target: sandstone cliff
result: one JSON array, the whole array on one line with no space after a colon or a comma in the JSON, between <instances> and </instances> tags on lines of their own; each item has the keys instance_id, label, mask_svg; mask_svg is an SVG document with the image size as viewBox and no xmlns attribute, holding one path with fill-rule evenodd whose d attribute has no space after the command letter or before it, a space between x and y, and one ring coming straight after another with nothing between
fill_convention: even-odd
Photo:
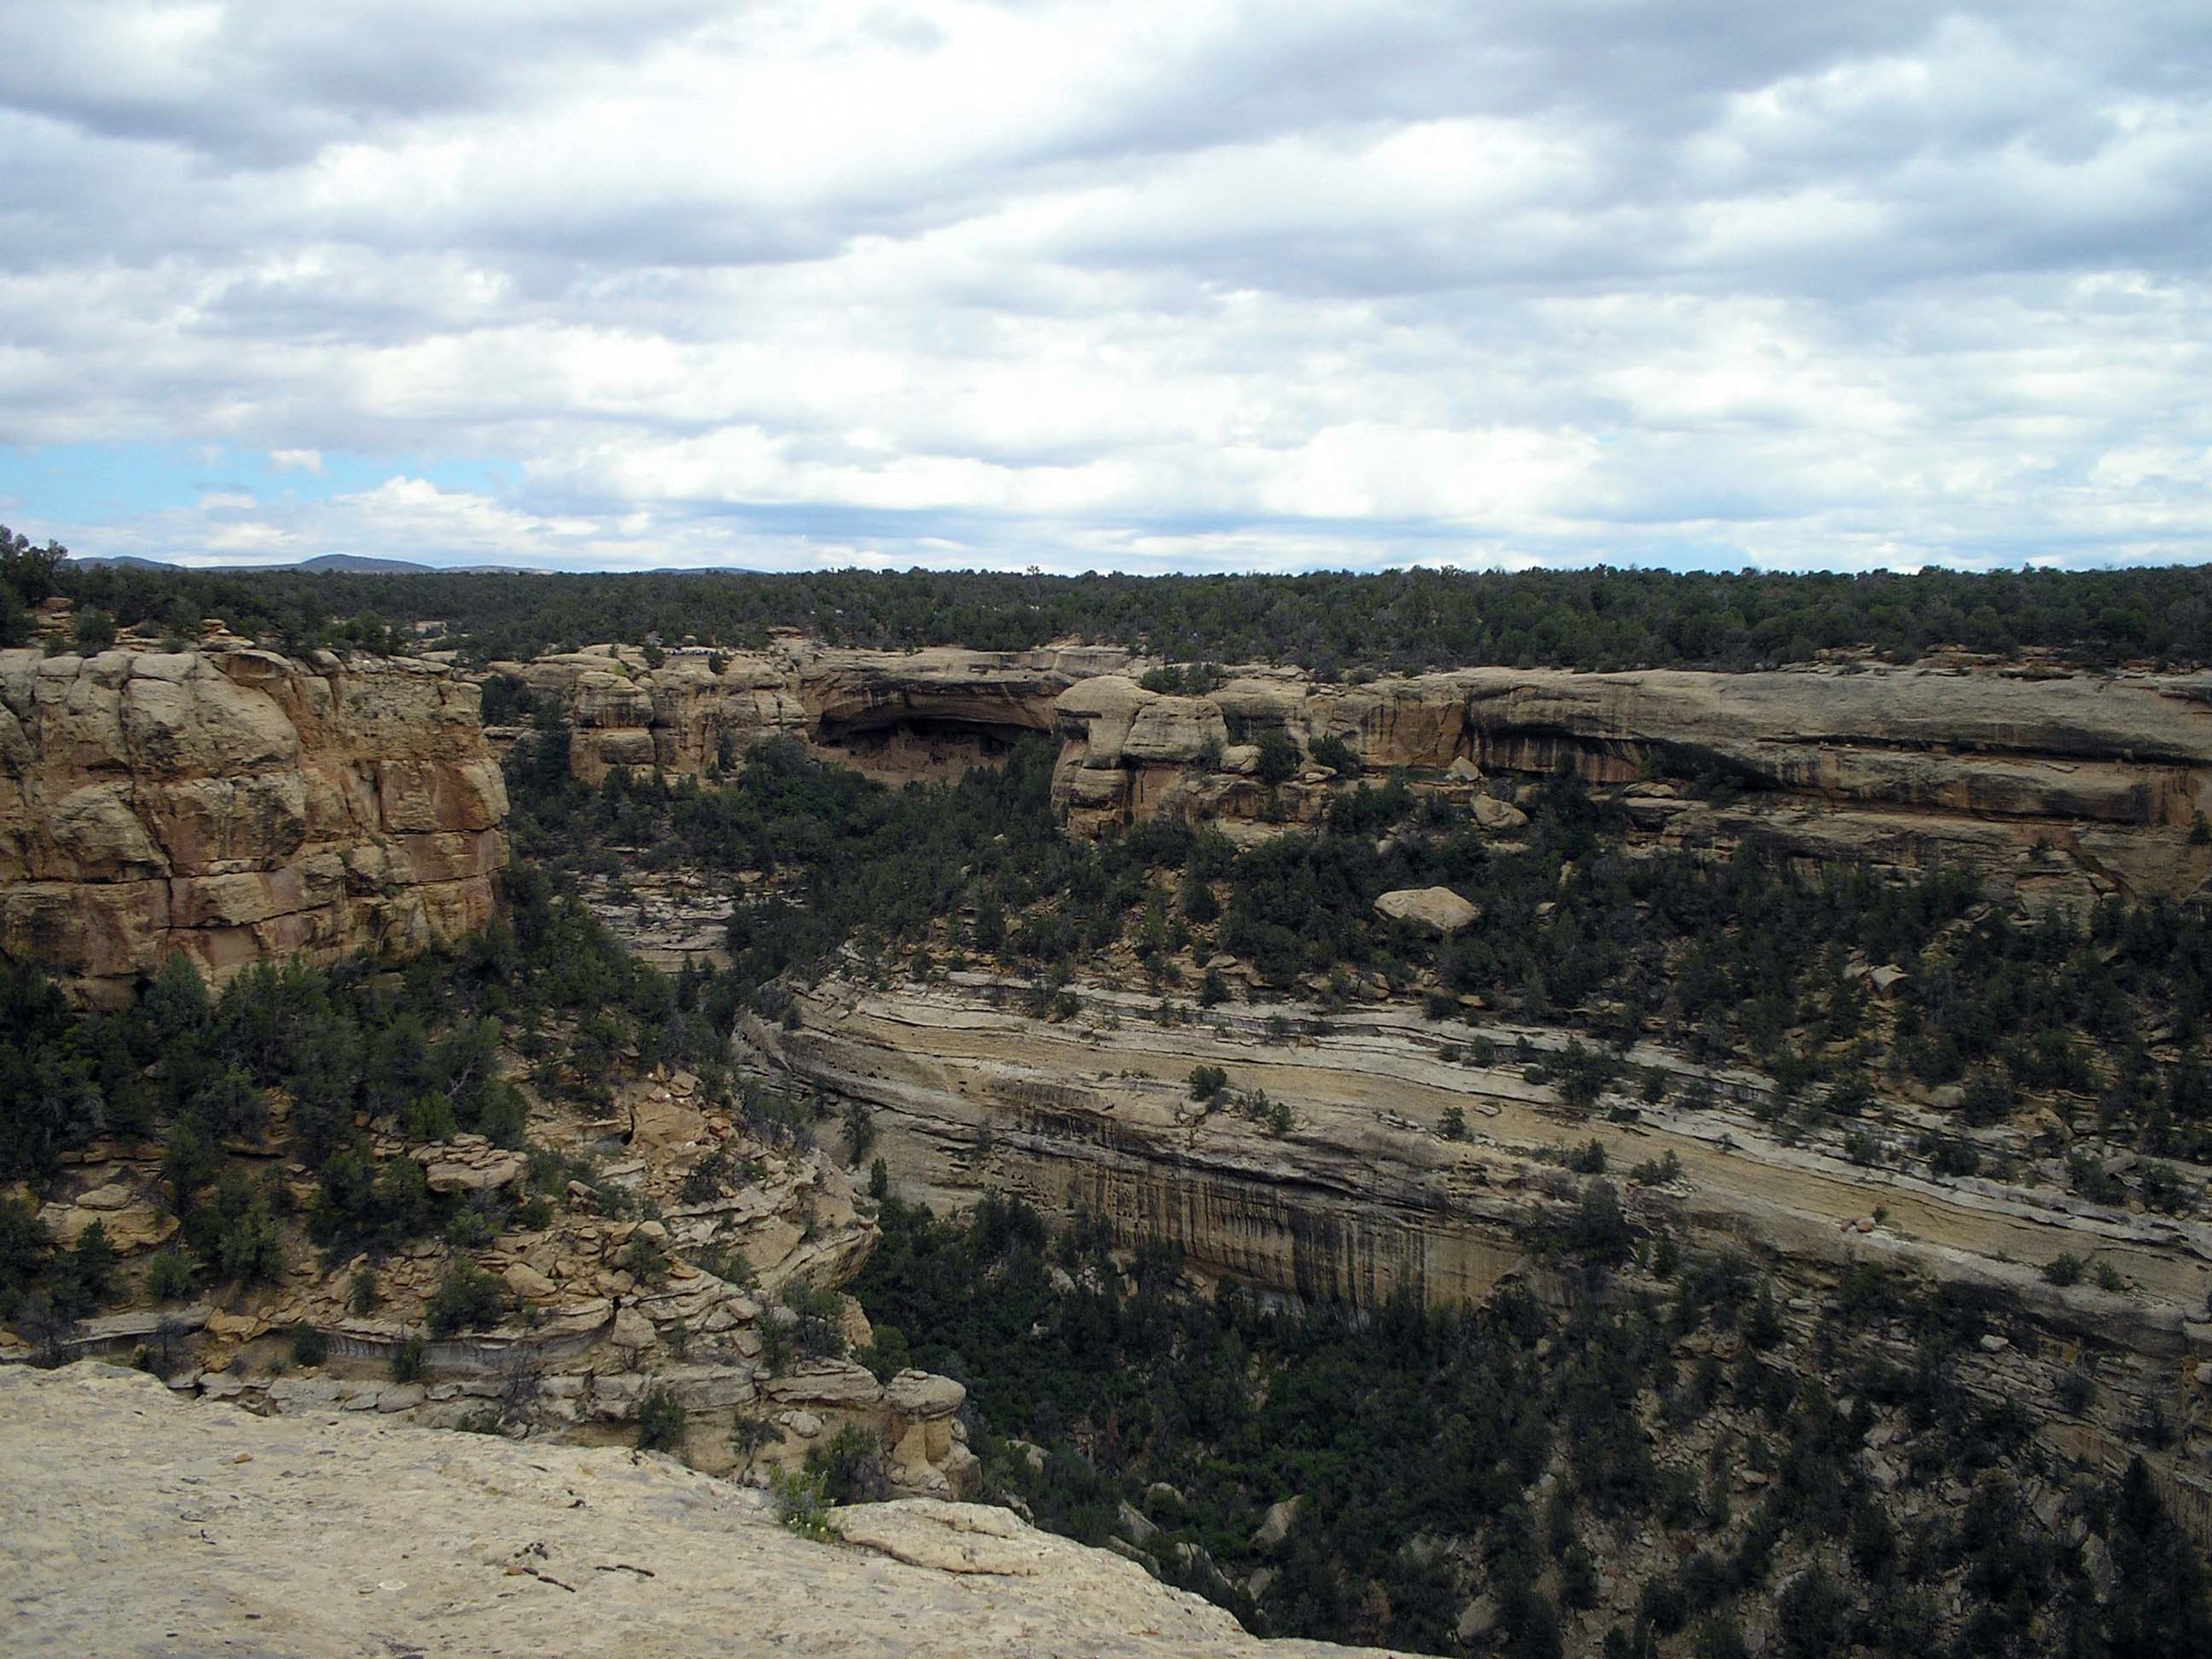
<instances>
[{"instance_id":1,"label":"sandstone cliff","mask_svg":"<svg viewBox=\"0 0 2212 1659\"><path fill-rule=\"evenodd\" d=\"M849 1547L808 1542L778 1526L759 1495L652 1455L511 1443L331 1413L265 1420L220 1407L173 1402L151 1377L81 1364L54 1373L0 1367L0 1500L11 1519L4 1545L14 1649L95 1656L224 1650L319 1659L387 1659L393 1654L554 1654L648 1659L770 1650L806 1655L1320 1656L1348 1652L1317 1643L1255 1641L1219 1609L1161 1585L1120 1557L1037 1532L1002 1510L918 1501L833 1512Z\"/></svg>"},{"instance_id":2,"label":"sandstone cliff","mask_svg":"<svg viewBox=\"0 0 2212 1659\"><path fill-rule=\"evenodd\" d=\"M635 649L603 646L519 664L494 664L559 703L574 726L571 768L580 780L595 784L615 765L697 774L768 738L795 737L890 781L946 772L999 753L1022 732L1053 733L1056 699L1079 679L1127 666L1127 652L1083 648L995 654L941 648L900 653L836 649L788 636L757 653L672 652L655 667Z\"/></svg>"},{"instance_id":3,"label":"sandstone cliff","mask_svg":"<svg viewBox=\"0 0 2212 1659\"><path fill-rule=\"evenodd\" d=\"M477 687L434 662L318 656L307 663L252 648L212 646L185 652L116 649L88 657L0 651L0 949L42 963L92 999L117 1000L180 951L216 980L265 956L319 960L387 948L407 951L452 941L491 918L494 873L504 861L505 789L479 726Z\"/></svg>"},{"instance_id":4,"label":"sandstone cliff","mask_svg":"<svg viewBox=\"0 0 2212 1659\"><path fill-rule=\"evenodd\" d=\"M564 705L574 723L572 770L592 783L615 764L698 773L769 737L788 737L887 781L956 772L1036 732L1059 743L1054 798L1079 833L1164 814L1236 826L1317 820L1351 777L1402 772L1417 789L1444 794L1495 833L1512 830L1516 783L1570 767L1590 783L1620 787L1645 831L1672 844L1726 846L1756 830L1809 858L1863 857L1894 864L1958 862L2032 903L2086 902L2105 893L2178 899L2212 876L2212 845L2196 827L2212 793L2212 675L2059 675L2008 668L1850 665L1740 674L1661 671L1608 674L1489 668L1324 685L1293 669L1245 667L1203 696L1156 694L1137 682L1142 663L1118 650L1077 647L1000 655L941 649L902 654L828 649L791 638L757 653L675 652L654 668L638 650L611 647L503 668ZM1271 731L1295 747L1294 775L1273 786L1259 778L1259 741Z\"/></svg>"},{"instance_id":5,"label":"sandstone cliff","mask_svg":"<svg viewBox=\"0 0 2212 1659\"><path fill-rule=\"evenodd\" d=\"M1980 1131L1985 1148L2016 1158L2014 1179L1943 1178L1915 1166L1872 1169L1852 1160L1844 1127L1785 1136L1740 1103L1656 1106L1613 1098L1630 1122L1571 1113L1513 1056L1517 1039L1539 1054L1563 1044L1563 1033L1501 1023L1481 1028L1499 1047L1493 1063L1474 1064L1456 1047L1469 1033L1386 1002L1330 1014L1301 1003L1187 1008L1163 1023L1156 996L1083 983L1079 1014L1056 1022L1029 1018L1023 984L962 973L931 987L866 987L833 978L798 1000L796 1026L747 1019L741 1034L764 1064L868 1110L897 1189L905 1196L956 1208L991 1190L1018 1196L1058 1219L1083 1211L1105 1221L1125 1248L1149 1239L1175 1244L1192 1270L1301 1296L1373 1306L1401 1291L1439 1303L1482 1301L1508 1277L1544 1286L1549 1269L1526 1236L1532 1218L1571 1211L1585 1185L1563 1166L1593 1136L1607 1142L1624 1203L1686 1245L1756 1252L1784 1281L1803 1288L1808 1319L1855 1263L1902 1267L2015 1308L2013 1334L1971 1356L1974 1386L2115 1447L2126 1425L2156 1409L2198 1458L2212 1456L2212 1225L2088 1202L2062 1191L2063 1170L2035 1156L2026 1130ZM2126 1292L2047 1283L2039 1266L2067 1250L2108 1263ZM2108 1392L2088 1417L2062 1402L2062 1378L2074 1363L2094 1363ZM1194 1063L1220 1065L1232 1087L1212 1104L1193 1101L1186 1081ZM1638 1044L1632 1061L1687 1077L1696 1071L1660 1045ZM1922 1114L1896 1102L1893 1133L1909 1141ZM1240 1106L1258 1090L1282 1110L1270 1119ZM1760 1088L1751 1073L1729 1074L1732 1087Z\"/></svg>"}]
</instances>

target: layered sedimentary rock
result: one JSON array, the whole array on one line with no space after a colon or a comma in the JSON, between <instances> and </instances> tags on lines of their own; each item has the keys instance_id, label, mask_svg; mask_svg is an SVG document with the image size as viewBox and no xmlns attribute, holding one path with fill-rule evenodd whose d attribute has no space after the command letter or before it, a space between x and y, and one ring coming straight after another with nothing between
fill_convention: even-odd
<instances>
[{"instance_id":1,"label":"layered sedimentary rock","mask_svg":"<svg viewBox=\"0 0 2212 1659\"><path fill-rule=\"evenodd\" d=\"M1854 1161L1846 1126L1785 1136L1742 1103L1655 1105L1610 1096L1591 1115L1570 1111L1514 1051L1523 1039L1538 1056L1564 1045L1563 1033L1504 1024L1483 1028L1487 1062L1460 1049L1471 1033L1387 1002L1330 1014L1320 1034L1314 1006L1227 1004L1163 1024L1157 997L1087 984L1072 1018L1035 1019L1022 984L963 973L927 987L863 987L834 978L796 1000L797 1023L744 1021L740 1039L763 1065L868 1114L896 1191L956 1210L992 1191L1022 1198L1052 1218L1096 1217L1125 1248L1152 1240L1175 1246L1189 1270L1298 1297L1372 1307L1400 1293L1436 1303L1480 1302L1509 1276L1548 1294L1555 1287L1547 1230L1570 1230L1597 1178L1567 1167L1594 1138L1604 1142L1619 1203L1686 1246L1755 1253L1816 1311L1855 1264L1901 1268L1959 1286L1966 1299L2009 1309L2010 1324L1968 1362L1976 1387L2108 1437L2156 1408L2200 1455L2212 1457L2212 1227L2199 1220L2091 1203L2063 1190L2063 1165L2014 1128L1978 1132L1987 1151L2014 1160L2008 1179L1955 1179ZM2066 1252L2110 1266L2127 1292L2046 1280L2040 1266ZM2064 1371L2091 1364L2106 1393L2092 1414L2064 1403ZM1673 1075L1672 1100L1698 1071L1658 1044L1638 1044L1631 1061ZM1942 1118L1899 1100L1885 1108L1902 1141ZM1227 1087L1207 1101L1193 1099L1193 1066L1220 1066ZM1723 1075L1723 1089L1760 1086L1747 1073Z\"/></svg>"},{"instance_id":2,"label":"layered sedimentary rock","mask_svg":"<svg viewBox=\"0 0 2212 1659\"><path fill-rule=\"evenodd\" d=\"M1955 861L2034 902L2085 902L2104 893L2174 899L2194 892L2212 872L2212 841L2199 826L2212 791L2212 675L2067 674L2009 668L1853 664L1741 674L1657 671L1601 674L1491 667L1324 685L1291 668L1240 668L1204 695L1148 691L1127 652L1074 646L1022 653L834 651L788 638L759 653L673 652L655 667L639 651L607 647L508 668L565 705L574 723L572 768L590 782L615 764L693 773L734 762L756 741L781 735L889 780L950 773L999 754L1025 733L1048 733L1058 743L1055 802L1079 833L1164 815L1228 825L1316 821L1355 773L1403 772L1417 789L1446 795L1495 834L1518 827L1515 784L1569 768L1592 784L1620 787L1642 828L1677 845L1726 845L1757 830L1810 858L1861 857L1908 865ZM1290 777L1263 780L1259 745L1276 733L1296 750Z\"/></svg>"},{"instance_id":3,"label":"layered sedimentary rock","mask_svg":"<svg viewBox=\"0 0 2212 1659\"><path fill-rule=\"evenodd\" d=\"M836 649L784 636L762 651L728 654L690 649L669 653L650 665L642 651L610 646L494 666L559 703L572 724L572 770L593 784L617 765L693 774L734 762L757 742L780 737L796 738L843 762L891 780L946 772L1002 753L1021 733L1052 733L1058 695L1082 678L1127 665L1127 652L1082 648L1004 653L937 649L896 653Z\"/></svg>"},{"instance_id":4,"label":"layered sedimentary rock","mask_svg":"<svg viewBox=\"0 0 2212 1659\"><path fill-rule=\"evenodd\" d=\"M117 649L88 657L0 651L0 950L42 963L92 999L117 999L180 951L217 980L265 956L317 959L386 949L405 952L454 940L491 918L494 874L504 861L505 789L480 728L477 687L438 663L319 655L310 663L244 647L173 652Z\"/></svg>"},{"instance_id":5,"label":"layered sedimentary rock","mask_svg":"<svg viewBox=\"0 0 2212 1659\"><path fill-rule=\"evenodd\" d=\"M1591 784L1624 786L1644 827L1690 846L1763 830L1809 857L1864 856L1901 864L1956 860L2032 900L2079 902L2112 890L2139 897L2184 897L2212 874L2212 849L2199 825L2212 787L2212 676L2029 677L1998 672L1858 666L1747 674L1658 672L1608 674L1489 668L1402 678L1360 687L1316 686L1286 671L1234 679L1206 698L1160 697L1124 679L1092 680L1061 698L1060 797L1078 823L1124 822L1166 810L1191 818L1318 817L1337 782L1332 771L1310 769L1271 792L1252 780L1249 743L1271 727L1289 735L1308 756L1317 741L1336 738L1367 772L1404 769L1415 783L1447 787L1571 771ZM1486 829L1511 830L1506 802L1474 803Z\"/></svg>"}]
</instances>

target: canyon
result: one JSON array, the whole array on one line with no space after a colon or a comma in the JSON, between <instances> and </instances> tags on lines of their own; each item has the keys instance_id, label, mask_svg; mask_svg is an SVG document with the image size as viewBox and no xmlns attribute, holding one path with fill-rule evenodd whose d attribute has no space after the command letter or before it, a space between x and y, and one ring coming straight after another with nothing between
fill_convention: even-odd
<instances>
[{"instance_id":1,"label":"canyon","mask_svg":"<svg viewBox=\"0 0 2212 1659\"><path fill-rule=\"evenodd\" d=\"M1285 668L1249 664L1148 690L1157 663L1087 644L1017 653L841 651L788 636L747 653L604 646L470 672L452 659L282 655L213 634L186 651L0 652L0 948L50 966L81 1002L125 1002L178 953L218 984L257 961L405 956L460 939L496 915L508 806L498 760L529 728L480 721L482 681L518 685L566 722L570 773L595 786L618 768L711 780L772 739L894 785L991 764L1024 740L1053 745L1052 805L1070 834L1099 837L1164 815L1249 843L1325 819L1350 788L1392 780L1504 850L1517 846L1540 780L1571 772L1625 815L1634 851L1728 852L1758 836L1802 864L1963 869L2026 909L2195 899L2212 873L2212 674L2066 672L2029 662L1842 663L1752 674L1473 669L1326 684ZM2160 1490L2202 1543L2212 1535L2212 1225L2068 1191L2075 1127L2041 1114L1962 1133L1998 1173L1946 1177L1916 1161L1917 1137L1958 1133L1954 1101L1910 1089L1881 1100L1870 1123L1786 1131L1761 1110L1770 1080L1647 1038L1622 1057L1660 1096L1617 1088L1571 1109L1547 1070L1567 1035L1465 1004L1425 1008L1380 982L1267 981L1228 957L1180 959L1168 987L1094 971L1055 984L961 966L901 979L846 953L771 1018L747 1013L731 1037L742 1073L869 1125L892 1194L949 1208L1004 1193L1056 1219L1098 1217L1121 1248L1167 1242L1201 1287L1227 1279L1302 1302L1474 1303L1510 1285L1564 1308L1578 1283L1541 1240L1601 1190L1635 1222L1696 1248L1747 1254L1782 1285L1800 1348L1842 1286L1870 1267L1955 1288L1990 1311L1961 1377L1979 1398L2026 1405L2048 1444L2092 1468L2116 1469L2144 1420L2170 1429ZM381 1308L356 1306L357 1262L307 1267L242 1304L105 1315L70 1337L72 1354L120 1359L181 1343L166 1395L94 1374L36 1409L121 1409L165 1425L169 1396L196 1395L387 1446L395 1458L501 1456L409 1450L406 1425L507 1427L515 1398L562 1458L626 1458L646 1395L658 1389L686 1409L679 1449L697 1471L759 1481L855 1425L881 1442L895 1489L917 1502L962 1499L979 1484L958 1382L833 1357L772 1364L787 1284L836 1293L876 1246L872 1209L839 1158L757 1137L680 1069L626 1080L596 1115L534 1103L532 1141L598 1166L547 1227L510 1227L471 1252L513 1302L498 1325L426 1346L423 1379L392 1375L457 1249L426 1242L385 1269ZM586 879L594 910L649 962L711 961L739 882L679 866ZM71 1159L40 1218L65 1243L97 1221L134 1268L168 1239L157 1148L104 1143ZM997 1538L1055 1586L1100 1570L949 1504L884 1522L884 1554L925 1571ZM437 1192L521 1195L527 1164L474 1136L410 1148ZM1401 913L1447 933L1471 919L1435 890L1389 895ZM1039 1630L1070 1614L1032 1585L992 1613ZM329 1358L293 1374L284 1356L303 1326L327 1333ZM684 1509L685 1476L656 1462L647 1508ZM1245 1651L1234 1632L1191 1624L1179 1651ZM2095 1261L2099 1279L2056 1284L2045 1269L2066 1252ZM306 1202L305 1171L274 1145L253 1150ZM836 1303L849 1347L867 1347L867 1319L849 1296ZM749 1173L719 1187L689 1179L723 1154ZM1855 960L1848 971L1886 990L1893 965ZM1613 1179L1570 1165L1594 1141ZM770 1425L757 1454L734 1449L749 1420ZM1199 1099L1190 1077L1218 1066L1225 1087ZM1234 987L1225 1000L1189 993L1208 974Z\"/></svg>"},{"instance_id":2,"label":"canyon","mask_svg":"<svg viewBox=\"0 0 2212 1659\"><path fill-rule=\"evenodd\" d=\"M1855 1269L1894 1269L2001 1310L1962 1371L1985 1399L2027 1403L2072 1455L2120 1459L2127 1427L2154 1410L2179 1433L2178 1486L2212 1524L2212 1225L2078 1199L2027 1127L1973 1132L1988 1152L2010 1154L2017 1176L1949 1178L1853 1159L1843 1124L1815 1134L1785 1133L1754 1110L1763 1084L1753 1074L1694 1067L1659 1043L1638 1044L1629 1060L1670 1078L1672 1105L1609 1093L1588 1111L1564 1108L1555 1086L1525 1078L1525 1058L1557 1057L1559 1033L1478 1018L1440 1023L1388 1002L1333 1010L1295 1001L1216 1007L1085 982L1073 1015L1036 1018L1027 982L958 972L928 987L868 985L833 976L795 1002L794 1018L744 1021L740 1034L760 1066L866 1110L898 1191L942 1207L964 1207L988 1191L1018 1196L1048 1215L1101 1218L1120 1243L1169 1242L1202 1282L1218 1276L1292 1297L1371 1308L1401 1293L1432 1303L1480 1302L1508 1283L1570 1306L1571 1275L1549 1261L1533 1229L1569 1220L1586 1194L1603 1183L1631 1217L1693 1248L1747 1254L1792 1288L1787 1317L1809 1333ZM1885 1103L1883 1133L1901 1148L1939 1114L1901 1099ZM2111 1269L2104 1283L2051 1284L2042 1267L2070 1249ZM1602 1144L1613 1182L1571 1172L1569 1154ZM1229 1085L1216 1102L1194 1100L1189 1075L1218 1065ZM2094 1406L2067 1401L2066 1377L2085 1368L2100 1380ZM1713 1104L1685 1104L1683 1086L1699 1075L1723 1087ZM1487 1038L1499 1058L1476 1062L1462 1048ZM1278 1110L1270 1117L1238 1108L1258 1095Z\"/></svg>"}]
</instances>

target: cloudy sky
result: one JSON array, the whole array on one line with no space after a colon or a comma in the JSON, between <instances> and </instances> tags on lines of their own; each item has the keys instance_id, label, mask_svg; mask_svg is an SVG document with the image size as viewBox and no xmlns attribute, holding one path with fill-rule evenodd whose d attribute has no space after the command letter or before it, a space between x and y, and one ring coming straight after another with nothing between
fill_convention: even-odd
<instances>
[{"instance_id":1,"label":"cloudy sky","mask_svg":"<svg viewBox=\"0 0 2212 1659\"><path fill-rule=\"evenodd\" d=\"M1762 0L1019 4L518 0L251 3L13 0L0 12L0 520L79 550L234 564L351 552L546 567L940 565L1156 570L1593 563L1835 568L2212 560L2212 5L2140 0L1987 9Z\"/></svg>"}]
</instances>

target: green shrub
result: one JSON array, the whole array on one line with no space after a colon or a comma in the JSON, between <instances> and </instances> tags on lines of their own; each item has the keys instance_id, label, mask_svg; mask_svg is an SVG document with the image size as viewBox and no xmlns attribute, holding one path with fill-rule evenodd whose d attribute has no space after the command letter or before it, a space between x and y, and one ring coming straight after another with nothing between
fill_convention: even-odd
<instances>
[{"instance_id":1,"label":"green shrub","mask_svg":"<svg viewBox=\"0 0 2212 1659\"><path fill-rule=\"evenodd\" d=\"M847 1424L826 1444L809 1448L804 1463L808 1475L816 1479L828 1501L836 1504L874 1502L888 1497L891 1488L879 1438L857 1424Z\"/></svg>"},{"instance_id":2,"label":"green shrub","mask_svg":"<svg viewBox=\"0 0 2212 1659\"><path fill-rule=\"evenodd\" d=\"M780 1523L789 1531L818 1542L837 1542L839 1535L828 1518L830 1506L820 1474L798 1471L780 1471L772 1473L770 1493Z\"/></svg>"},{"instance_id":3,"label":"green shrub","mask_svg":"<svg viewBox=\"0 0 2212 1659\"><path fill-rule=\"evenodd\" d=\"M150 1260L146 1286L148 1294L158 1302L176 1300L188 1294L192 1282L192 1269L188 1260L173 1250L164 1249Z\"/></svg>"},{"instance_id":4,"label":"green shrub","mask_svg":"<svg viewBox=\"0 0 2212 1659\"><path fill-rule=\"evenodd\" d=\"M848 1346L842 1326L842 1305L835 1292L813 1289L795 1280L787 1285L782 1294L783 1304L795 1317L789 1333L800 1353L817 1358L842 1356Z\"/></svg>"},{"instance_id":5,"label":"green shrub","mask_svg":"<svg viewBox=\"0 0 2212 1659\"><path fill-rule=\"evenodd\" d=\"M1294 741L1281 727L1271 727L1258 736L1256 770L1259 780L1271 787L1288 780L1297 773L1302 764L1300 752Z\"/></svg>"},{"instance_id":6,"label":"green shrub","mask_svg":"<svg viewBox=\"0 0 2212 1659\"><path fill-rule=\"evenodd\" d=\"M470 1261L457 1261L449 1269L426 1307L427 1318L432 1333L442 1337L495 1324L507 1309L507 1293L500 1280Z\"/></svg>"},{"instance_id":7,"label":"green shrub","mask_svg":"<svg viewBox=\"0 0 2212 1659\"><path fill-rule=\"evenodd\" d=\"M746 1469L750 1470L759 1452L770 1445L779 1443L784 1439L783 1431L771 1420L756 1413L739 1411L733 1419L732 1447Z\"/></svg>"},{"instance_id":8,"label":"green shrub","mask_svg":"<svg viewBox=\"0 0 2212 1659\"><path fill-rule=\"evenodd\" d=\"M441 1093L430 1092L419 1096L410 1104L403 1117L403 1132L409 1141L419 1143L450 1141L458 1131L453 1102Z\"/></svg>"},{"instance_id":9,"label":"green shrub","mask_svg":"<svg viewBox=\"0 0 2212 1659\"><path fill-rule=\"evenodd\" d=\"M89 655L107 650L114 645L117 636L116 624L112 616L103 611L88 608L80 610L74 618L72 634L73 641L79 651Z\"/></svg>"},{"instance_id":10,"label":"green shrub","mask_svg":"<svg viewBox=\"0 0 2212 1659\"><path fill-rule=\"evenodd\" d=\"M640 1402L636 1414L637 1444L640 1450L667 1451L680 1446L688 1421L686 1408L670 1389L660 1385L649 1389Z\"/></svg>"},{"instance_id":11,"label":"green shrub","mask_svg":"<svg viewBox=\"0 0 2212 1659\"><path fill-rule=\"evenodd\" d=\"M419 1380L426 1371L426 1342L422 1335L415 1334L407 1338L394 1355L391 1368L394 1381L403 1384Z\"/></svg>"},{"instance_id":12,"label":"green shrub","mask_svg":"<svg viewBox=\"0 0 2212 1659\"><path fill-rule=\"evenodd\" d=\"M328 1356L329 1340L326 1333L312 1325L303 1324L294 1327L291 1340L291 1352L295 1363L306 1367L318 1367L324 1363Z\"/></svg>"}]
</instances>

